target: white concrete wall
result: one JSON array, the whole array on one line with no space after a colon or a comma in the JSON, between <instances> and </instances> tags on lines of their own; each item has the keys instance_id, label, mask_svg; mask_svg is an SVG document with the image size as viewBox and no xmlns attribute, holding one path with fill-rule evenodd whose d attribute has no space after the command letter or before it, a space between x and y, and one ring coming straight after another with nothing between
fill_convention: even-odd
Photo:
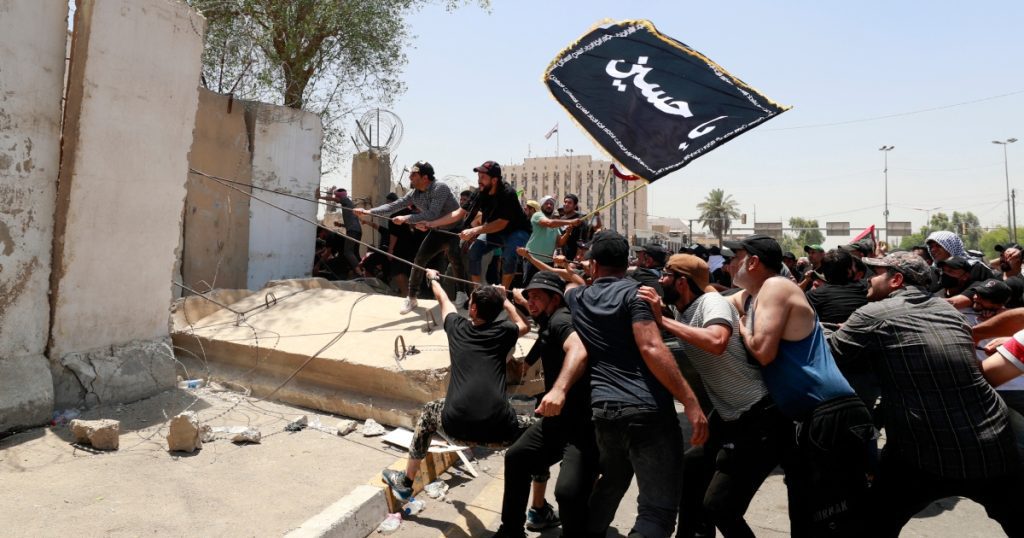
<instances>
[{"instance_id":1,"label":"white concrete wall","mask_svg":"<svg viewBox=\"0 0 1024 538\"><path fill-rule=\"evenodd\" d=\"M48 296L53 229L54 202L59 163L61 110L68 7L66 1L44 2L0 0L0 432L12 427L37 423L49 417L53 400L52 385L44 353L48 334L50 310Z\"/></svg>"},{"instance_id":2,"label":"white concrete wall","mask_svg":"<svg viewBox=\"0 0 1024 538\"><path fill-rule=\"evenodd\" d=\"M249 102L247 110L253 145L252 186L301 196L311 200L320 183L320 159L322 140L322 125L318 116L311 113L279 106ZM311 275L315 245L315 226L254 199L250 201L248 289L261 289L268 280L306 277ZM253 196L287 209L310 220L316 220L317 205L307 201L253 189Z\"/></svg>"},{"instance_id":3,"label":"white concrete wall","mask_svg":"<svg viewBox=\"0 0 1024 538\"><path fill-rule=\"evenodd\" d=\"M134 341L159 341L168 337L168 319L172 296L171 281L179 240L190 144L195 120L205 20L182 3L165 0L78 0L66 107L65 142L57 201L57 217L54 247L53 309L49 357L53 365L58 404L75 398L71 371L61 362L66 354L122 345Z\"/></svg>"}]
</instances>

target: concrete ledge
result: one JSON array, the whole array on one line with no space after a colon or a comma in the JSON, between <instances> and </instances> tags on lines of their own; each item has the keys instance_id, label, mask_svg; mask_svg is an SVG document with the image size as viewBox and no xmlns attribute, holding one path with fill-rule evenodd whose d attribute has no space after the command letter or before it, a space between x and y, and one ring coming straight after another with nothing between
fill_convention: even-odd
<instances>
[{"instance_id":1,"label":"concrete ledge","mask_svg":"<svg viewBox=\"0 0 1024 538\"><path fill-rule=\"evenodd\" d=\"M357 487L348 495L339 500L305 522L298 528L286 534L286 538L318 538L322 537L339 538L363 538L372 533L387 514L387 505L385 499L386 491L378 487L364 485Z\"/></svg>"},{"instance_id":2,"label":"concrete ledge","mask_svg":"<svg viewBox=\"0 0 1024 538\"><path fill-rule=\"evenodd\" d=\"M22 427L42 425L49 421L54 407L54 391L47 358L41 355L35 355L0 359L0 432Z\"/></svg>"}]
</instances>

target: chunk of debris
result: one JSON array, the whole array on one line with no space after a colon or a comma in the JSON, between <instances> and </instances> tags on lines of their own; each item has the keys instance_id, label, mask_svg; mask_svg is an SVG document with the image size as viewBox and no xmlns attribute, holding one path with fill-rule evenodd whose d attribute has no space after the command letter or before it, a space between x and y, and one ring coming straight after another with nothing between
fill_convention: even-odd
<instances>
[{"instance_id":1,"label":"chunk of debris","mask_svg":"<svg viewBox=\"0 0 1024 538\"><path fill-rule=\"evenodd\" d=\"M296 420L290 423L285 427L285 431L294 432L300 431L308 426L308 417L305 415Z\"/></svg>"},{"instance_id":2,"label":"chunk of debris","mask_svg":"<svg viewBox=\"0 0 1024 538\"><path fill-rule=\"evenodd\" d=\"M342 419L337 425L337 435L344 436L356 430L359 424L355 421L350 419Z\"/></svg>"},{"instance_id":3,"label":"chunk of debris","mask_svg":"<svg viewBox=\"0 0 1024 538\"><path fill-rule=\"evenodd\" d=\"M70 427L75 438L75 443L87 444L98 450L117 450L119 447L119 439L120 421L110 419L94 420L87 420L75 419L70 421Z\"/></svg>"},{"instance_id":4,"label":"chunk of debris","mask_svg":"<svg viewBox=\"0 0 1024 538\"><path fill-rule=\"evenodd\" d=\"M208 443L214 441L216 438L215 434L212 428L208 425L203 424L200 428L200 438L203 443Z\"/></svg>"},{"instance_id":5,"label":"chunk of debris","mask_svg":"<svg viewBox=\"0 0 1024 538\"><path fill-rule=\"evenodd\" d=\"M377 423L374 419L367 419L364 423L361 430L363 436L368 437L382 435L387 432L381 424Z\"/></svg>"},{"instance_id":6,"label":"chunk of debris","mask_svg":"<svg viewBox=\"0 0 1024 538\"><path fill-rule=\"evenodd\" d=\"M244 428L242 431L235 433L231 439L232 442L238 444L245 444L249 443L253 444L257 444L261 443L261 433L254 428L248 427L250 428Z\"/></svg>"},{"instance_id":7,"label":"chunk of debris","mask_svg":"<svg viewBox=\"0 0 1024 538\"><path fill-rule=\"evenodd\" d=\"M176 416L171 420L167 437L168 449L172 451L193 452L202 447L202 441L200 431L200 425L195 413L191 411L186 411Z\"/></svg>"}]
</instances>

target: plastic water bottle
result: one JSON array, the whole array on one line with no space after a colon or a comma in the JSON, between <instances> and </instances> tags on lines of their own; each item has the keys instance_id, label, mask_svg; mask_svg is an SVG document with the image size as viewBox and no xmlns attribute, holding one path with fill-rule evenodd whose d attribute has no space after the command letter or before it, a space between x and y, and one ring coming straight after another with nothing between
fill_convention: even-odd
<instances>
[{"instance_id":1,"label":"plastic water bottle","mask_svg":"<svg viewBox=\"0 0 1024 538\"><path fill-rule=\"evenodd\" d=\"M397 512L395 513L388 514L384 521L380 523L376 530L379 533L387 535L396 532L401 527L402 519L402 514Z\"/></svg>"},{"instance_id":2,"label":"plastic water bottle","mask_svg":"<svg viewBox=\"0 0 1024 538\"><path fill-rule=\"evenodd\" d=\"M204 383L204 379L192 379L190 380L183 380L178 382L178 388L187 389L196 389L202 387Z\"/></svg>"},{"instance_id":3,"label":"plastic water bottle","mask_svg":"<svg viewBox=\"0 0 1024 538\"><path fill-rule=\"evenodd\" d=\"M403 513L406 517L413 516L421 512L425 509L425 503L414 498L415 497L410 497L409 501L404 505L403 509Z\"/></svg>"}]
</instances>

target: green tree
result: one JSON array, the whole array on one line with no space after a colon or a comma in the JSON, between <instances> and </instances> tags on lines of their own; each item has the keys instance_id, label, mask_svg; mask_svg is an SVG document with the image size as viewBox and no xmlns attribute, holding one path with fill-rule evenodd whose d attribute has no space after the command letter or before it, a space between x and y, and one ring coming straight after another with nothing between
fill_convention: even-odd
<instances>
[{"instance_id":1,"label":"green tree","mask_svg":"<svg viewBox=\"0 0 1024 538\"><path fill-rule=\"evenodd\" d=\"M806 219L798 217L793 217L788 220L789 227L794 230L790 233L793 233L801 251L804 245L817 244L824 243L825 237L819 227L817 219Z\"/></svg>"},{"instance_id":2,"label":"green tree","mask_svg":"<svg viewBox=\"0 0 1024 538\"><path fill-rule=\"evenodd\" d=\"M732 219L739 218L740 214L737 201L733 200L731 195L726 195L723 189L712 189L703 201L696 206L700 213L699 222L717 238L720 246L724 235L731 227Z\"/></svg>"},{"instance_id":3,"label":"green tree","mask_svg":"<svg viewBox=\"0 0 1024 538\"><path fill-rule=\"evenodd\" d=\"M935 231L950 231L959 235L968 249L978 249L981 245L981 240L983 233L978 217L970 211L962 212L953 211L952 217L942 212L932 215L927 225L921 227L919 233L903 237L899 245L899 250L908 250L915 245L923 244L928 235Z\"/></svg>"},{"instance_id":4,"label":"green tree","mask_svg":"<svg viewBox=\"0 0 1024 538\"><path fill-rule=\"evenodd\" d=\"M190 5L200 10L207 19L207 30L203 58L202 84L213 91L233 94L239 98L264 101L318 113L323 121L325 158L329 166L338 164L348 143L345 127L357 112L371 108L368 103L387 105L406 88L399 75L407 60L404 50L412 38L406 16L428 4L439 2L451 11L471 1L469 0L187 0ZM489 0L475 0L482 7L489 8Z\"/></svg>"}]
</instances>

